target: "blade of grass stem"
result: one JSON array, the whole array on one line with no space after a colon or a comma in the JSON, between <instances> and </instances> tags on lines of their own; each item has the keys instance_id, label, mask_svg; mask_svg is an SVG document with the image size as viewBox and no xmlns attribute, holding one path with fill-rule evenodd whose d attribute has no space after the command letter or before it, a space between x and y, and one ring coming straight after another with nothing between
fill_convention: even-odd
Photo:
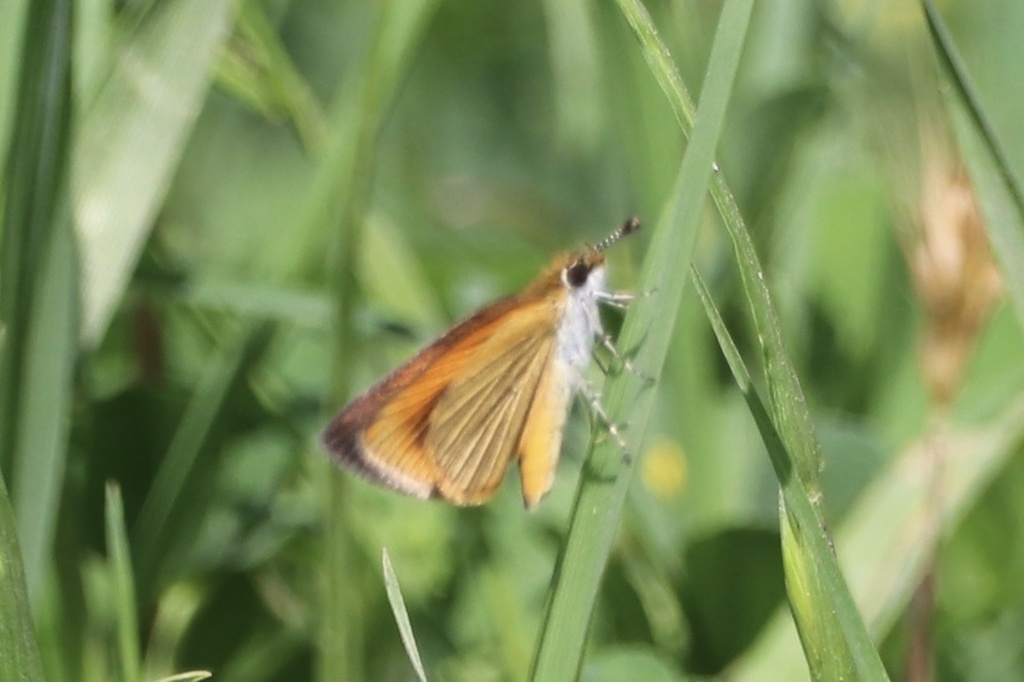
<instances>
[{"instance_id":1,"label":"blade of grass stem","mask_svg":"<svg viewBox=\"0 0 1024 682\"><path fill-rule=\"evenodd\" d=\"M15 468L15 503L31 599L34 604L47 573L55 534L67 453L73 394L73 377L78 348L78 271L68 205L65 201L36 289L36 303L24 358L25 383L21 397L23 406Z\"/></svg>"},{"instance_id":2,"label":"blade of grass stem","mask_svg":"<svg viewBox=\"0 0 1024 682\"><path fill-rule=\"evenodd\" d=\"M17 521L30 601L35 604L48 570L66 456L74 363L77 356L77 264L70 219L67 170L70 109L71 3L65 0L32 3L26 20L15 127L7 160L0 277L0 317L3 323L0 369L0 463L11 482L11 495Z\"/></svg>"},{"instance_id":3,"label":"blade of grass stem","mask_svg":"<svg viewBox=\"0 0 1024 682\"><path fill-rule=\"evenodd\" d=\"M2 474L0 477L0 652L0 679L35 682L43 680L42 666L30 607L13 511Z\"/></svg>"},{"instance_id":4,"label":"blade of grass stem","mask_svg":"<svg viewBox=\"0 0 1024 682\"><path fill-rule=\"evenodd\" d=\"M382 551L382 566L386 592L405 649L419 680L426 682L427 678L415 639L415 637L397 578L392 565L386 547Z\"/></svg>"},{"instance_id":5,"label":"blade of grass stem","mask_svg":"<svg viewBox=\"0 0 1024 682\"><path fill-rule=\"evenodd\" d=\"M119 54L111 74L84 119L75 151L73 174L75 219L82 246L84 288L82 337L88 346L95 346L101 338L129 280L184 149L190 130L204 102L211 78L211 65L228 34L234 0L172 0L157 4Z\"/></svg>"},{"instance_id":6,"label":"blade of grass stem","mask_svg":"<svg viewBox=\"0 0 1024 682\"><path fill-rule=\"evenodd\" d=\"M181 494L196 470L199 456L211 439L215 425L236 386L246 378L251 367L261 359L270 339L272 327L269 323L250 323L242 329L234 340L224 343L221 351L211 360L188 405L141 509L133 529L132 536L141 603L148 603L156 587L155 582L164 557L177 541L171 521L180 505Z\"/></svg>"},{"instance_id":7,"label":"blade of grass stem","mask_svg":"<svg viewBox=\"0 0 1024 682\"><path fill-rule=\"evenodd\" d=\"M112 574L116 607L117 650L120 678L126 682L142 679L141 670L136 598L122 500L119 486L113 483L107 483L105 491L105 517L108 564Z\"/></svg>"},{"instance_id":8,"label":"blade of grass stem","mask_svg":"<svg viewBox=\"0 0 1024 682\"><path fill-rule=\"evenodd\" d=\"M263 5L258 3L243 2L237 12L236 33L230 44L230 49L224 50L217 66L217 83L270 119L287 116L307 150L320 149L324 142L326 127L324 116L315 98L290 58Z\"/></svg>"},{"instance_id":9,"label":"blade of grass stem","mask_svg":"<svg viewBox=\"0 0 1024 682\"><path fill-rule=\"evenodd\" d=\"M930 493L931 480L921 476L922 462L934 457L934 447L928 442L914 444L889 466L887 470L864 491L836 533L838 549L850 588L874 635L884 637L904 610L938 542L952 530L972 507L986 488L1012 460L1024 436L1024 396L988 425L975 431L947 433L944 459L943 518L938 525L921 512ZM771 677L790 679L803 672L804 662L794 662L795 636L789 609L780 609L757 642L729 671L729 678L741 682L754 682ZM906 538L915 538L909 545Z\"/></svg>"},{"instance_id":10,"label":"blade of grass stem","mask_svg":"<svg viewBox=\"0 0 1024 682\"><path fill-rule=\"evenodd\" d=\"M199 682L213 677L212 673L208 671L189 671L187 672L179 673L159 679L157 682Z\"/></svg>"},{"instance_id":11,"label":"blade of grass stem","mask_svg":"<svg viewBox=\"0 0 1024 682\"><path fill-rule=\"evenodd\" d=\"M405 0L381 5L365 68L341 89L343 96L333 112L333 136L312 191L304 219L327 224L335 235L330 251L334 303L331 381L331 404L342 404L350 392L352 371L356 361L358 344L353 323L356 296L355 259L360 250L360 231L366 216L374 174L375 147L380 128L428 20L439 4L437 0ZM332 468L325 479L327 497L324 572L322 579L324 594L320 636L321 650L317 673L320 680L362 679L364 651L361 619L364 597L360 586L366 582L365 568L358 559L348 517L358 511L350 508L346 491L347 480ZM322 466L331 468L325 459Z\"/></svg>"},{"instance_id":12,"label":"blade of grass stem","mask_svg":"<svg viewBox=\"0 0 1024 682\"><path fill-rule=\"evenodd\" d=\"M572 680L580 669L590 617L621 517L632 472L632 464L644 437L655 392L642 377L660 376L686 280L677 274L691 259L718 140L748 26L753 0L729 0L723 7L709 63L697 126L683 159L673 193L663 213L649 247L640 282L641 290L652 293L635 301L627 314L619 341L620 348L633 359L637 372L623 372L608 378L605 409L613 423L628 424L626 436L631 452L624 455L612 438L596 444L587 461L582 474L564 547L552 583L551 593L533 664L533 680Z\"/></svg>"},{"instance_id":13,"label":"blade of grass stem","mask_svg":"<svg viewBox=\"0 0 1024 682\"><path fill-rule=\"evenodd\" d=\"M815 573L811 578L820 583L806 597L818 609L832 609L840 630L838 639L829 632L817 633L821 639L813 647L820 660L808 661L814 679L840 680L845 679L884 680L888 677L860 617L838 565L830 540L796 472L795 463L757 391L753 386L748 372L699 274L693 269L693 279L718 341L739 389L747 402L766 447L781 488L786 518L782 528L794 528L793 542L783 541L783 552L800 552L806 555L797 559L799 566L811 565Z\"/></svg>"},{"instance_id":14,"label":"blade of grass stem","mask_svg":"<svg viewBox=\"0 0 1024 682\"><path fill-rule=\"evenodd\" d=\"M723 223L736 249L745 287L749 296L761 303L751 309L758 331L764 338L762 343L770 348L765 353L768 366L778 365L775 382L781 398L790 393L793 399L784 401L799 407L796 414L790 415L788 409L783 413L800 426L804 443L793 451L801 474L812 487L816 488L821 459L800 387L784 349L768 291L762 277L757 276L761 269L738 207L722 173L714 173L711 180L710 192ZM667 99L685 136L689 136L693 127L695 110L692 100L672 60L668 49L657 32L649 14L639 0L618 0L619 6L637 38L644 57ZM775 390L769 396L775 398Z\"/></svg>"},{"instance_id":15,"label":"blade of grass stem","mask_svg":"<svg viewBox=\"0 0 1024 682\"><path fill-rule=\"evenodd\" d=\"M1002 274L1019 323L1024 324L1024 256L1024 192L1018 177L973 84L941 16L931 0L921 0L943 76L948 86L943 90L963 160L966 165L984 217L985 228L996 256L1002 265Z\"/></svg>"},{"instance_id":16,"label":"blade of grass stem","mask_svg":"<svg viewBox=\"0 0 1024 682\"><path fill-rule=\"evenodd\" d=\"M712 178L710 191L736 253L738 265L764 359L770 405L779 436L783 439L815 515L820 519L821 497L819 477L821 462L820 448L800 384L784 346L780 327L757 255L738 208L723 176L717 172ZM834 670L815 670L819 661L834 660L833 652L845 640L856 659L852 664L860 668L879 670L873 661L878 658L862 622L851 613L838 622L833 616L829 595L836 587L825 583L812 554L804 550L808 545L789 524L791 516L782 509L783 545L789 595L809 664L816 675L836 674ZM661 72L675 69L646 12L636 11L627 15L641 43L646 59L675 112L685 135L689 130L693 107L679 74ZM635 4L620 0L620 6L632 9Z\"/></svg>"},{"instance_id":17,"label":"blade of grass stem","mask_svg":"<svg viewBox=\"0 0 1024 682\"><path fill-rule=\"evenodd\" d=\"M25 26L29 4L28 0L9 0L0 4L0 150L8 150L13 126L14 111L18 102L18 71L22 63L23 41L26 35Z\"/></svg>"}]
</instances>

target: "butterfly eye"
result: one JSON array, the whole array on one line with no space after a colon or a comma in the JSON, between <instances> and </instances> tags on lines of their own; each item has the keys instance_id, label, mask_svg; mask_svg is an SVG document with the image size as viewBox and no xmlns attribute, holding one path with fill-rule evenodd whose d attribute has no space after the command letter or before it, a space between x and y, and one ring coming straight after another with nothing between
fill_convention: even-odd
<instances>
[{"instance_id":1,"label":"butterfly eye","mask_svg":"<svg viewBox=\"0 0 1024 682\"><path fill-rule=\"evenodd\" d=\"M586 283L592 268L580 259L565 269L565 279L568 284L574 288L578 288L582 286Z\"/></svg>"}]
</instances>

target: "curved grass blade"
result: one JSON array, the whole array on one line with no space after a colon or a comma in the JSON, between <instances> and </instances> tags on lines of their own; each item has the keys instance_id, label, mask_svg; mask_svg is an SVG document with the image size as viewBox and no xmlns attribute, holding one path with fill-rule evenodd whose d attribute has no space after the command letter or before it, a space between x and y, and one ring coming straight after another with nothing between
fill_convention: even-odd
<instances>
[{"instance_id":1,"label":"curved grass blade","mask_svg":"<svg viewBox=\"0 0 1024 682\"><path fill-rule=\"evenodd\" d=\"M428 682L418 649L401 590L386 548L382 548L382 562L383 574L387 596L394 616L399 629L402 641L410 661L420 682Z\"/></svg>"},{"instance_id":2,"label":"curved grass blade","mask_svg":"<svg viewBox=\"0 0 1024 682\"><path fill-rule=\"evenodd\" d=\"M835 620L822 618L825 630L801 631L812 677L824 680L887 680L887 674L867 632L841 572L829 538L796 471L795 463L756 389L752 385L750 376L700 276L694 268L692 272L695 285L734 378L750 409L766 447L781 488L784 503L783 552L801 555L789 558L801 572L796 575L796 580L804 579L800 591L789 585L791 607L795 609L806 608L830 612ZM806 605L793 603L802 596L808 601ZM812 636L817 641L806 642Z\"/></svg>"},{"instance_id":3,"label":"curved grass blade","mask_svg":"<svg viewBox=\"0 0 1024 682\"><path fill-rule=\"evenodd\" d=\"M821 458L803 393L784 347L777 320L755 251L739 209L722 173L713 173L710 185L710 193L735 249L745 290L752 303L751 312L762 343L769 377L773 412L777 412L783 421L793 426L782 434L793 433L795 447L791 451L802 477L811 489L817 491ZM694 125L695 107L664 43L659 36L647 11L637 0L619 0L619 5L638 40L644 57L667 99L685 136L689 136ZM820 495L814 494L812 500L820 500Z\"/></svg>"},{"instance_id":4,"label":"curved grass blade","mask_svg":"<svg viewBox=\"0 0 1024 682\"><path fill-rule=\"evenodd\" d=\"M656 377L662 372L686 279L678 276L681 266L690 262L715 152L754 0L729 0L723 8L709 64L697 126L683 159L673 194L664 211L651 242L639 287L652 295L636 300L628 311L618 345L627 353L637 350L633 362L637 370L610 377L605 390L607 412L614 423L629 424L627 438L635 454L642 442L655 392L641 376ZM621 516L632 472L632 456L624 456L612 438L595 445L582 474L563 551L553 580L548 610L543 623L533 665L533 680L572 680L580 669L590 617Z\"/></svg>"},{"instance_id":5,"label":"curved grass blade","mask_svg":"<svg viewBox=\"0 0 1024 682\"><path fill-rule=\"evenodd\" d=\"M790 457L788 461L805 489L804 499L809 502L817 523L802 528L816 533L822 527L819 474L821 455L813 425L800 384L784 346L779 324L754 247L732 195L722 175L717 172L712 178L710 192L734 247L742 280L764 359L771 408L777 437L781 438ZM848 645L854 660L845 665L885 674L869 637L855 611L842 621L831 616L835 611L832 597L838 588L821 575L813 553L806 550L813 544L795 532L800 528L789 525L792 515L782 510L783 544L790 598L812 674L820 678L843 674L841 670L818 668L819 662L834 660L833 651ZM669 100L685 135L693 118L693 106L686 91L646 13L638 11L627 15L641 43L646 59ZM848 591L842 586L840 596Z\"/></svg>"},{"instance_id":6,"label":"curved grass blade","mask_svg":"<svg viewBox=\"0 0 1024 682\"><path fill-rule=\"evenodd\" d=\"M951 86L943 89L963 161L966 165L984 217L985 228L997 257L1002 265L1001 271L1019 322L1024 324L1024 256L1024 191L1004 149L971 81L964 64L938 11L931 0L921 0L944 80Z\"/></svg>"},{"instance_id":7,"label":"curved grass blade","mask_svg":"<svg viewBox=\"0 0 1024 682\"><path fill-rule=\"evenodd\" d=\"M982 429L948 434L943 463L944 472L942 518L939 524L921 512L930 494L930 481L918 474L922 469L921 462L935 456L932 443L918 443L907 449L887 470L865 490L836 533L837 545L849 586L873 634L883 638L903 612L938 544L972 507L987 487L1012 460L1024 438L1024 396L1020 396L1001 416ZM729 672L729 678L738 682L755 682L768 678L790 679L802 673L805 664L791 655L796 646L796 637L788 611L781 608L755 645Z\"/></svg>"}]
</instances>

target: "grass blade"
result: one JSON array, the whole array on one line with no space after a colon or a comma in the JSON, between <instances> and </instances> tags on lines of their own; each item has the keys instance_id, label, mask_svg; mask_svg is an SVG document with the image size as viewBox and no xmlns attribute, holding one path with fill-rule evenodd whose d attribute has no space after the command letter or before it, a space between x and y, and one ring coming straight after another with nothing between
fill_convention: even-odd
<instances>
[{"instance_id":1,"label":"grass blade","mask_svg":"<svg viewBox=\"0 0 1024 682\"><path fill-rule=\"evenodd\" d=\"M1001 266L1002 274L1019 321L1024 324L1024 241L1024 191L1004 149L971 81L964 64L938 11L931 0L921 0L943 76L950 87L943 89L957 139L984 217L985 228Z\"/></svg>"},{"instance_id":2,"label":"grass blade","mask_svg":"<svg viewBox=\"0 0 1024 682\"><path fill-rule=\"evenodd\" d=\"M327 223L336 236L332 248L332 289L334 314L332 331L331 404L342 404L349 395L358 342L354 327L356 259L361 247L361 231L370 197L375 168L375 151L379 130L427 24L439 4L437 0L407 0L380 5L367 62L354 81L341 89L345 96L336 107L332 119L336 127L309 200L306 215L317 224ZM325 681L362 678L366 647L361 626L352 610L360 605L360 583L365 581L365 569L355 557L350 515L358 512L350 507L344 475L324 460L327 506L324 571L324 604L320 635L322 654L318 663L318 678ZM338 575L347 575L347 580L337 580Z\"/></svg>"},{"instance_id":3,"label":"grass blade","mask_svg":"<svg viewBox=\"0 0 1024 682\"><path fill-rule=\"evenodd\" d=\"M212 64L230 28L232 0L173 0L157 4L121 53L108 80L85 117L75 152L74 180L75 218L81 242L84 279L82 337L89 346L97 345L126 286L176 168L192 126L205 99L211 77Z\"/></svg>"},{"instance_id":4,"label":"grass blade","mask_svg":"<svg viewBox=\"0 0 1024 682\"><path fill-rule=\"evenodd\" d=\"M23 408L20 416L18 449L15 453L15 504L29 585L29 592L34 602L39 593L49 564L61 494L73 395L73 376L78 347L77 325L78 301L77 295L78 273L69 214L65 212L58 224L36 288L36 306L32 316L24 362L25 382L21 398Z\"/></svg>"},{"instance_id":5,"label":"grass blade","mask_svg":"<svg viewBox=\"0 0 1024 682\"><path fill-rule=\"evenodd\" d=\"M113 483L108 483L105 490L105 505L106 537L109 569L112 573L116 604L117 638L117 648L120 676L126 682L142 679L141 673L140 648L138 633L137 605L124 514L123 504L119 486Z\"/></svg>"},{"instance_id":6,"label":"grass blade","mask_svg":"<svg viewBox=\"0 0 1024 682\"><path fill-rule=\"evenodd\" d=\"M149 603L150 591L155 589L158 569L166 552L173 548L177 539L170 526L175 509L179 509L182 492L195 473L199 456L211 438L218 418L222 413L235 387L248 376L248 371L262 356L269 342L271 329L270 324L253 324L245 327L233 342L226 342L223 349L209 364L205 375L197 387L158 471L134 526L132 536L136 557L137 577L143 603Z\"/></svg>"},{"instance_id":7,"label":"grass blade","mask_svg":"<svg viewBox=\"0 0 1024 682\"><path fill-rule=\"evenodd\" d=\"M653 293L635 302L626 317L618 345L627 353L637 352L633 361L640 375L658 376L664 363L686 279L678 276L680 266L690 262L714 156L753 4L752 0L730 0L723 7L708 69L698 123L683 160L673 194L652 238L640 283L641 290ZM594 448L582 475L564 548L554 577L548 611L543 624L533 666L534 680L572 680L579 672L591 612L622 513L632 471L630 457L623 457L613 439L608 439ZM628 438L635 453L641 444L651 410L654 391L636 374L625 372L610 378L606 386L606 409L613 422L629 424ZM621 6L634 24L635 14L647 14L638 3L623 2Z\"/></svg>"},{"instance_id":8,"label":"grass blade","mask_svg":"<svg viewBox=\"0 0 1024 682\"><path fill-rule=\"evenodd\" d=\"M16 514L31 602L35 602L48 569L66 454L74 362L77 356L77 266L71 229L67 183L70 95L70 54L71 2L59 1L32 3L27 18L17 116L7 162L0 284L0 314L4 327L0 367L0 463L12 484L11 495Z\"/></svg>"},{"instance_id":9,"label":"grass blade","mask_svg":"<svg viewBox=\"0 0 1024 682\"><path fill-rule=\"evenodd\" d=\"M18 71L22 62L23 41L25 37L25 24L29 3L25 0L10 0L0 4L0 150L8 150L13 124L13 113L19 100L17 95Z\"/></svg>"},{"instance_id":10,"label":"grass blade","mask_svg":"<svg viewBox=\"0 0 1024 682\"><path fill-rule=\"evenodd\" d=\"M789 455L787 460L804 486L803 495L788 492L802 504L807 501L816 521L810 525L805 518L801 526L791 526L792 514L782 514L784 556L791 602L811 669L815 676L842 676L843 671L834 667L840 658L839 668L854 668L868 675L885 677L884 669L851 600L834 561L821 566L814 550L822 523L819 473L821 458L817 439L802 390L783 343L780 328L758 258L735 201L721 173L712 177L711 193L734 247L741 276L765 362L774 434L782 440ZM668 98L685 133L692 118L692 105L678 75L661 71L675 68L665 57L667 51L652 30L644 27L643 21L631 21L637 34L650 38L653 47L645 50L647 61ZM786 487L793 481L780 478L784 500L788 500ZM843 603L837 620L833 615L837 598ZM850 648L849 655L836 657L836 649ZM800 528L816 537L806 538L799 536Z\"/></svg>"},{"instance_id":11,"label":"grass blade","mask_svg":"<svg viewBox=\"0 0 1024 682\"><path fill-rule=\"evenodd\" d=\"M25 579L17 536L13 511L2 476L0 474L0 652L0 680L43 681L42 666L29 604Z\"/></svg>"},{"instance_id":12,"label":"grass blade","mask_svg":"<svg viewBox=\"0 0 1024 682\"><path fill-rule=\"evenodd\" d=\"M418 649L401 590L386 548L382 552L382 560L383 574L387 596L400 633L403 644L419 680L426 682L427 678Z\"/></svg>"},{"instance_id":13,"label":"grass blade","mask_svg":"<svg viewBox=\"0 0 1024 682\"><path fill-rule=\"evenodd\" d=\"M796 464L752 382L750 376L702 280L694 269L694 282L735 380L749 407L766 446L780 484L785 508L783 523L783 554L801 554L786 558L803 571L794 576L798 583L788 585L792 609L805 608L831 614L835 622L829 619L824 622L823 629L800 630L812 676L816 679L840 679L884 680L888 677L861 619L839 567L829 538L796 471ZM807 627L808 621L801 623L798 618L798 626ZM818 621L809 621L812 627L818 626ZM794 604L802 597L807 603Z\"/></svg>"},{"instance_id":14,"label":"grass blade","mask_svg":"<svg viewBox=\"0 0 1024 682\"><path fill-rule=\"evenodd\" d=\"M850 588L873 632L878 636L884 636L903 612L938 544L974 505L988 486L1012 461L1024 436L1024 398L1020 398L991 424L977 431L948 433L944 466L942 518L938 524L922 512L931 493L929 480L919 475L923 462L934 456L934 445L927 442L914 444L889 466L886 472L865 490L836 533L838 549ZM804 662L794 660L795 634L788 610L780 609L755 645L729 672L729 678L740 682L754 682L771 677L789 679L803 673Z\"/></svg>"}]
</instances>

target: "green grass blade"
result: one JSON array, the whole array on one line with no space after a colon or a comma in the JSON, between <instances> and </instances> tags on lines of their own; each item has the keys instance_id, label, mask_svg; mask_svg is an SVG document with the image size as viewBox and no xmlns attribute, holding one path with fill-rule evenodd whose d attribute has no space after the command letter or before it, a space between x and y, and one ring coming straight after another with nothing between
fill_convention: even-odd
<instances>
[{"instance_id":1,"label":"green grass blade","mask_svg":"<svg viewBox=\"0 0 1024 682\"><path fill-rule=\"evenodd\" d=\"M33 682L43 680L42 667L28 597L13 511L2 475L0 475L0 653L0 679Z\"/></svg>"},{"instance_id":2,"label":"green grass blade","mask_svg":"<svg viewBox=\"0 0 1024 682\"><path fill-rule=\"evenodd\" d=\"M29 585L29 592L34 601L39 593L49 565L62 489L73 394L73 376L78 347L78 328L77 267L69 213L65 203L63 214L55 227L52 244L39 276L24 362L25 382L21 396L23 408L20 415L18 449L15 453L15 504Z\"/></svg>"},{"instance_id":3,"label":"green grass blade","mask_svg":"<svg viewBox=\"0 0 1024 682\"><path fill-rule=\"evenodd\" d=\"M411 624L398 581L386 549L382 549L382 562L383 574L387 596L407 654L419 680L426 682L427 678L415 639Z\"/></svg>"},{"instance_id":4,"label":"green grass blade","mask_svg":"<svg viewBox=\"0 0 1024 682\"><path fill-rule=\"evenodd\" d=\"M872 631L880 637L887 633L904 611L940 541L952 531L979 499L991 482L1012 463L1024 436L1024 397L1020 397L990 424L976 430L948 433L944 440L942 519L938 522L923 512L932 494L932 481L917 474L935 454L934 441L917 442L899 457L862 494L836 533L836 544L849 585ZM793 654L798 645L788 609L780 609L751 650L728 673L735 682L755 682L768 678L790 679L804 673L805 663Z\"/></svg>"},{"instance_id":5,"label":"green grass blade","mask_svg":"<svg viewBox=\"0 0 1024 682\"><path fill-rule=\"evenodd\" d=\"M18 71L20 67L27 12L30 3L26 0L9 0L0 4L0 150L7 150L10 144L14 113L18 100Z\"/></svg>"},{"instance_id":6,"label":"green grass blade","mask_svg":"<svg viewBox=\"0 0 1024 682\"><path fill-rule=\"evenodd\" d=\"M810 503L815 516L820 519L820 450L802 390L783 343L779 324L754 247L732 195L721 173L712 177L711 193L735 249L740 272L764 358L773 420L790 456L789 461L805 488L805 494L800 497ZM809 541L799 536L789 523L791 516L783 513L783 546L792 605L810 665L816 676L841 674L844 667L854 666L858 669L884 673L866 630L855 611L838 620L830 616L833 597L849 601L849 593L835 569L840 584L821 574ZM649 37L653 45L645 54L685 133L691 119L692 105L678 75L659 72L674 67L665 57L667 51L652 30L644 28L642 20L630 21L638 35ZM832 665L825 666L825 661L835 661L835 651L849 646L853 659L835 669ZM821 528L821 520L801 527L807 530ZM833 572L829 565L824 572Z\"/></svg>"},{"instance_id":7,"label":"green grass blade","mask_svg":"<svg viewBox=\"0 0 1024 682\"><path fill-rule=\"evenodd\" d=\"M659 376L664 363L686 279L677 275L690 261L716 148L753 4L752 0L731 0L724 5L709 64L698 122L683 160L673 193L651 241L640 282L641 290L653 292L632 305L626 317L619 342L620 349L633 357L638 373L622 372L607 381L605 406L613 423L628 424L627 440L634 454L639 451L648 422L655 391L638 375ZM552 590L533 665L534 680L562 680L575 678L580 668L590 617L621 516L632 472L631 457L624 457L612 438L597 445L584 468L560 562L553 580ZM623 11L628 14L642 11L641 5L623 2Z\"/></svg>"},{"instance_id":8,"label":"green grass blade","mask_svg":"<svg viewBox=\"0 0 1024 682\"><path fill-rule=\"evenodd\" d=\"M766 446L781 487L785 508L783 528L783 553L798 554L787 558L800 572L788 576L791 606L795 610L805 608L832 615L815 621L812 615L801 623L801 634L812 675L815 679L842 680L846 679L884 680L889 679L868 634L840 570L828 536L800 478L796 474L796 465L776 426L751 381L750 376L702 280L694 269L694 282L734 378L749 407ZM793 604L802 599L806 600L806 604Z\"/></svg>"},{"instance_id":9,"label":"green grass blade","mask_svg":"<svg viewBox=\"0 0 1024 682\"><path fill-rule=\"evenodd\" d=\"M0 289L0 316L4 325L0 368L0 463L10 481L31 602L35 602L48 571L66 454L74 362L77 355L77 265L71 229L67 184L70 96L71 2L34 2L27 17L17 116L7 161Z\"/></svg>"},{"instance_id":10,"label":"green grass blade","mask_svg":"<svg viewBox=\"0 0 1024 682\"><path fill-rule=\"evenodd\" d=\"M333 309L331 387L331 403L338 406L349 397L358 344L354 326L356 294L355 267L375 170L375 153L379 130L427 24L439 4L437 0L407 0L380 5L365 67L341 91L344 95L334 109L332 118L335 128L306 210L306 217L320 225L325 219L335 237L331 250ZM366 647L358 612L363 602L360 592L366 571L356 556L349 515L359 511L349 508L345 477L325 460L321 465L330 470L325 477L327 502L325 544L323 616L320 629L321 649L317 673L319 680L362 679Z\"/></svg>"},{"instance_id":11,"label":"green grass blade","mask_svg":"<svg viewBox=\"0 0 1024 682\"><path fill-rule=\"evenodd\" d=\"M117 650L120 678L126 682L142 679L141 673L140 646L138 635L137 604L122 499L119 486L113 483L108 483L105 490L105 508L106 538L109 568L112 574L116 605L117 639Z\"/></svg>"},{"instance_id":12,"label":"green grass blade","mask_svg":"<svg viewBox=\"0 0 1024 682\"><path fill-rule=\"evenodd\" d=\"M314 96L291 60L263 5L258 3L243 2L237 12L236 33L217 65L217 83L271 120L287 116L307 150L321 149L326 133L326 121Z\"/></svg>"},{"instance_id":13,"label":"green grass blade","mask_svg":"<svg viewBox=\"0 0 1024 682\"><path fill-rule=\"evenodd\" d=\"M142 603L148 603L163 559L178 539L172 520L176 509L180 509L182 493L197 470L199 456L211 439L216 424L236 386L247 378L250 369L263 356L270 339L271 325L254 323L245 327L233 341L223 343L223 349L209 363L206 373L196 388L155 477L132 531L132 542L136 555L137 579Z\"/></svg>"},{"instance_id":14,"label":"green grass blade","mask_svg":"<svg viewBox=\"0 0 1024 682\"><path fill-rule=\"evenodd\" d=\"M82 246L84 288L82 336L87 345L95 346L100 340L128 282L183 151L189 133L205 99L211 77L213 61L229 32L232 0L173 0L157 4L118 56L109 79L86 114L75 151L74 180L75 219Z\"/></svg>"},{"instance_id":15,"label":"green grass blade","mask_svg":"<svg viewBox=\"0 0 1024 682\"><path fill-rule=\"evenodd\" d=\"M772 386L773 410L783 410L782 417L796 426L800 432L801 446L793 450L799 469L807 482L816 488L820 457L802 392L783 346L768 292L763 279L758 277L757 257L735 200L722 174L716 172L712 177L710 188L711 195L736 250L745 287L750 297L759 302L752 311L759 333L766 334L766 363L773 378ZM693 103L664 43L658 34L649 15L637 0L619 0L620 7L639 41L645 59L669 102L684 135L690 135L695 115ZM780 399L781 407L774 404L776 396Z\"/></svg>"},{"instance_id":16,"label":"green grass blade","mask_svg":"<svg viewBox=\"0 0 1024 682\"><path fill-rule=\"evenodd\" d=\"M1018 178L972 83L965 66L939 13L931 0L921 0L944 79L951 86L943 90L963 159L966 165L984 217L985 228L1000 264L1004 280L1019 321L1024 324L1024 210L1024 192Z\"/></svg>"}]
</instances>

